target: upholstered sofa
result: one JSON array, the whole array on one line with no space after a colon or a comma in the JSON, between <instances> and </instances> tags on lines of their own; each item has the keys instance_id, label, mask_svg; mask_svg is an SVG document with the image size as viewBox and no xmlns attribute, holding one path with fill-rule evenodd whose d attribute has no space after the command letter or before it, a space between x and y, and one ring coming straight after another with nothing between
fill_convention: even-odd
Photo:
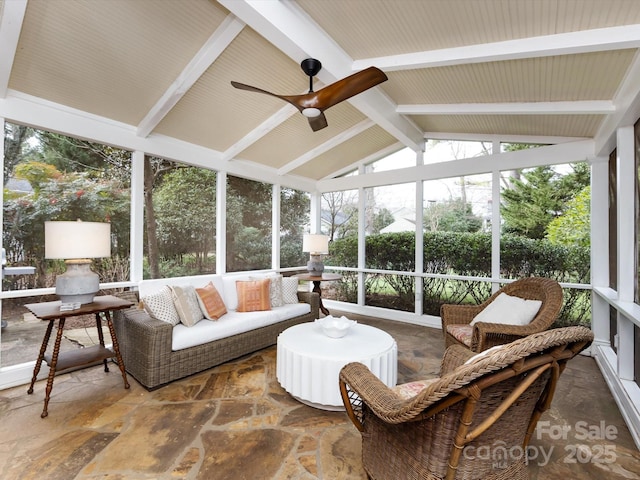
<instances>
[{"instance_id":1,"label":"upholstered sofa","mask_svg":"<svg viewBox=\"0 0 640 480\"><path fill-rule=\"evenodd\" d=\"M237 282L246 283L266 277L266 274L227 274L223 275L207 275L162 279L144 280L139 283L137 291L124 291L117 295L134 302L134 306L114 313L113 321L126 371L147 389L154 389L177 379L185 377L275 344L280 333L291 326L319 318L319 297L317 293L297 291L297 282L292 293L292 279L282 280L290 289L284 295L284 300L289 299L288 303L279 304L255 311L240 311ZM191 326L181 323L175 324L155 317L145 304L145 298L151 305L151 299L168 290L180 292L194 286L200 293L205 286L214 287L224 304L225 313L217 319L204 318Z\"/></svg>"}]
</instances>

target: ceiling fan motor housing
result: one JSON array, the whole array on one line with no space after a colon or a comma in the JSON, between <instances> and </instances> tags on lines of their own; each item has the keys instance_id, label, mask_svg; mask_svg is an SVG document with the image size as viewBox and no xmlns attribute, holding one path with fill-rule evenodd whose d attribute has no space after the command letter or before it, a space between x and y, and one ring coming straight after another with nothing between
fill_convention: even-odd
<instances>
[{"instance_id":1,"label":"ceiling fan motor housing","mask_svg":"<svg viewBox=\"0 0 640 480\"><path fill-rule=\"evenodd\" d=\"M321 70L322 66L321 62L318 59L308 58L304 60L300 64L302 69L306 75L312 77L316 75Z\"/></svg>"}]
</instances>

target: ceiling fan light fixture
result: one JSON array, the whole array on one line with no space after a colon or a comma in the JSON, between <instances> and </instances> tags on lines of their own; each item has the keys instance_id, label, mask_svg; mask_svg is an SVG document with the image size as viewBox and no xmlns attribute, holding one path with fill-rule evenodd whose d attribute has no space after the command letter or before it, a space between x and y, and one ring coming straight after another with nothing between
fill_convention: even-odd
<instances>
[{"instance_id":1,"label":"ceiling fan light fixture","mask_svg":"<svg viewBox=\"0 0 640 480\"><path fill-rule=\"evenodd\" d=\"M322 113L320 109L316 108L303 108L302 113L305 117L312 118L318 117Z\"/></svg>"}]
</instances>

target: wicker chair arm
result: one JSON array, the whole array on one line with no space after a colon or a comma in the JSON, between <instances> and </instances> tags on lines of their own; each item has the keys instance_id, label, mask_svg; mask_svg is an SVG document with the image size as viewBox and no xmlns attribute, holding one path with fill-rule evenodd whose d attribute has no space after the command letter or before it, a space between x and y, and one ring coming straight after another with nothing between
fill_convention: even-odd
<instances>
[{"instance_id":1,"label":"wicker chair arm","mask_svg":"<svg viewBox=\"0 0 640 480\"><path fill-rule=\"evenodd\" d=\"M469 324L473 319L485 306L484 304L480 305L467 305L447 304L443 304L440 310L440 314L442 321L442 325L443 331L448 325L457 324Z\"/></svg>"},{"instance_id":2,"label":"wicker chair arm","mask_svg":"<svg viewBox=\"0 0 640 480\"><path fill-rule=\"evenodd\" d=\"M486 322L477 322L474 326L472 334L471 349L475 352L479 352L497 345L508 343L535 333L537 333L542 329L535 322L525 325L518 325L498 324Z\"/></svg>"},{"instance_id":3,"label":"wicker chair arm","mask_svg":"<svg viewBox=\"0 0 640 480\"><path fill-rule=\"evenodd\" d=\"M438 410L432 409L425 414L425 410L439 402L449 394L452 388L447 379L439 378L433 383L429 385L417 395L409 399L403 399L376 377L365 365L358 363L351 363L342 368L339 378L340 387L343 394L343 401L348 415L358 429L362 430L363 410L363 404L383 421L390 424L398 424L425 418L435 414ZM348 395L348 400L344 398Z\"/></svg>"},{"instance_id":4,"label":"wicker chair arm","mask_svg":"<svg viewBox=\"0 0 640 480\"><path fill-rule=\"evenodd\" d=\"M446 349L441 363L440 376L443 376L451 372L461 365L462 365L470 358L476 354L476 353L460 345L452 345Z\"/></svg>"}]
</instances>

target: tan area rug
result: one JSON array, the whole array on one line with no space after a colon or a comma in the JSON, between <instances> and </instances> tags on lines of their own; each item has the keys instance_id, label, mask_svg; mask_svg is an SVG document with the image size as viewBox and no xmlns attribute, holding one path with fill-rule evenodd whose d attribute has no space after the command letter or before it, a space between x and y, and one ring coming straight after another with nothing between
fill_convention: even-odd
<instances>
[{"instance_id":1,"label":"tan area rug","mask_svg":"<svg viewBox=\"0 0 640 480\"><path fill-rule=\"evenodd\" d=\"M99 344L99 336L96 327L88 327L86 328L80 328L64 330L63 335L65 338L84 347ZM107 326L103 326L102 329L106 345L111 343L111 338L109 330Z\"/></svg>"}]
</instances>

